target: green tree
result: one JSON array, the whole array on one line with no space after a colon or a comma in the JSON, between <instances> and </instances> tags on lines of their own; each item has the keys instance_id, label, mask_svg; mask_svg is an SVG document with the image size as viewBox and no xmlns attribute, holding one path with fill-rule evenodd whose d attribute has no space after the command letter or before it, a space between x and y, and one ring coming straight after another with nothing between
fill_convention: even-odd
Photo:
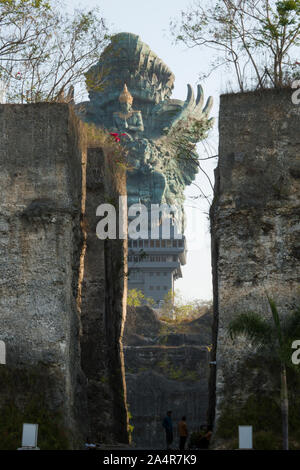
<instances>
[{"instance_id":1,"label":"green tree","mask_svg":"<svg viewBox=\"0 0 300 470\"><path fill-rule=\"evenodd\" d=\"M293 340L300 338L300 308L296 311L284 318L280 318L278 312L275 302L269 298L268 299L272 315L273 323L270 322L257 313L253 312L240 314L229 323L229 333L232 339L242 335L246 336L257 349L277 359L280 366L281 392L280 396L282 420L283 449L288 451L288 396L287 373L287 367L293 367L291 359L291 348Z\"/></svg>"},{"instance_id":2,"label":"green tree","mask_svg":"<svg viewBox=\"0 0 300 470\"><path fill-rule=\"evenodd\" d=\"M155 308L156 303L154 299L150 297L148 297L144 300L146 300L147 305L153 308Z\"/></svg>"},{"instance_id":3,"label":"green tree","mask_svg":"<svg viewBox=\"0 0 300 470\"><path fill-rule=\"evenodd\" d=\"M129 291L128 289L127 301L127 305L133 307L137 307L141 306L145 298L144 294L140 290L136 289L130 289Z\"/></svg>"},{"instance_id":4,"label":"green tree","mask_svg":"<svg viewBox=\"0 0 300 470\"><path fill-rule=\"evenodd\" d=\"M0 78L6 90L7 102L29 103L43 101L49 102L58 101L72 101L74 97L74 86L78 95L85 90L84 81L86 72L97 62L102 51L108 42L108 31L99 9L87 10L75 10L73 14L65 14L65 4L52 0L0 0ZM89 80L88 87L97 89L103 85L104 75L97 82Z\"/></svg>"},{"instance_id":5,"label":"green tree","mask_svg":"<svg viewBox=\"0 0 300 470\"><path fill-rule=\"evenodd\" d=\"M300 0L218 0L210 1L197 0L188 10L182 11L180 20L172 20L170 24L171 32L177 42L181 42L190 47L206 47L213 51L212 60L207 76L218 67L223 66L234 70L240 90L244 92L247 82L247 76L254 76L256 87L263 88L267 86L282 87L289 79L293 79L293 71L300 68L296 59L300 42Z\"/></svg>"},{"instance_id":6,"label":"green tree","mask_svg":"<svg viewBox=\"0 0 300 470\"><path fill-rule=\"evenodd\" d=\"M189 321L200 317L210 309L212 305L212 301L205 301L197 299L187 302L184 298L179 290L174 290L176 291L169 290L164 298L164 302L161 311L161 316L166 319L173 319L177 322L184 321Z\"/></svg>"}]
</instances>

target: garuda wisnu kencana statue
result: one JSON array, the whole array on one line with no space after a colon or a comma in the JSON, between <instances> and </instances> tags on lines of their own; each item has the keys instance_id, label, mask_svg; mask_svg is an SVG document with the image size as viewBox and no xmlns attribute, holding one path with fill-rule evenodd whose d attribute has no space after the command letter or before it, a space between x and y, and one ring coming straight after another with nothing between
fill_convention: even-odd
<instances>
[{"instance_id":1,"label":"garuda wisnu kencana statue","mask_svg":"<svg viewBox=\"0 0 300 470\"><path fill-rule=\"evenodd\" d=\"M104 51L98 63L86 74L90 101L81 103L77 110L81 118L87 122L95 124L121 136L121 143L128 149L129 166L133 169L127 173L128 204L141 203L146 205L164 203L182 208L184 200L184 188L193 181L198 170L197 160L196 143L205 138L213 123L209 116L212 105L212 98L209 98L205 106L202 88L199 84L196 100L191 86L188 85L187 100L183 101L170 98L174 85L175 76L163 62L138 36L128 33L121 33L112 37L111 43ZM98 89L90 84L99 82L104 85Z\"/></svg>"}]
</instances>

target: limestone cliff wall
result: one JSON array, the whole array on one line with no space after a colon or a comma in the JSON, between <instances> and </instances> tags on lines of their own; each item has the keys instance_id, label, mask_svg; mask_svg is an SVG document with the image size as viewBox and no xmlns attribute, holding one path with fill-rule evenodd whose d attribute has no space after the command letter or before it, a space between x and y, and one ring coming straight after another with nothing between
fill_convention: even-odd
<instances>
[{"instance_id":1,"label":"limestone cliff wall","mask_svg":"<svg viewBox=\"0 0 300 470\"><path fill-rule=\"evenodd\" d=\"M86 362L97 360L98 351L86 358L86 343L90 341L90 350L96 347L97 339L107 345L104 369L112 367L121 400L116 397L110 374L107 389L111 409L106 417L102 417L104 426L114 422L112 435L115 440L126 433L126 417L123 379L121 367L120 338L123 318L124 276L117 283L113 275L120 272L119 260L123 257L123 244L105 246L94 243L93 255L109 259L106 264L100 263L100 275L87 270L85 279L83 270L85 251L82 219L86 201L86 143L82 126L70 106L63 104L37 104L33 105L0 105L0 179L1 185L0 208L0 340L5 341L7 352L7 364L0 366L1 384L0 398L1 414L13 412L20 417L20 427L13 432L21 432L22 419L36 420L40 425L41 448L65 448L68 440L71 447L78 447L93 428L90 389L87 385L90 370L96 369L98 374L101 366ZM85 281L90 281L90 292L84 291L85 303L82 307L82 315L88 315L85 304L95 302L93 286L99 281L106 294L101 293L97 303L105 308L105 323L95 313L95 335L87 340L85 326L82 331L80 312L80 295ZM112 412L124 411L117 430ZM89 218L99 202L88 200ZM93 394L95 410L102 401L102 394ZM106 177L100 170L102 163L97 166L91 157L99 177ZM51 428L51 438L43 440ZM112 186L111 195L116 190ZM84 352L81 358L81 346Z\"/></svg>"},{"instance_id":2,"label":"limestone cliff wall","mask_svg":"<svg viewBox=\"0 0 300 470\"><path fill-rule=\"evenodd\" d=\"M83 266L83 279L81 292L82 334L81 342L82 358L82 366L88 380L88 404L91 427L91 440L98 442L112 443L116 440L120 442L128 442L127 427L127 416L125 404L126 400L123 357L121 340L124 324L127 293L126 289L127 255L127 240L99 240L96 235L96 227L99 219L96 215L96 210L99 205L105 203L110 203L116 208L117 226L119 227L119 201L119 195L126 196L126 179L121 169L115 173L111 172L110 157L109 152L105 153L100 148L92 148L88 150L86 180L86 200L84 212L83 226L86 238L85 242Z\"/></svg>"},{"instance_id":3,"label":"limestone cliff wall","mask_svg":"<svg viewBox=\"0 0 300 470\"><path fill-rule=\"evenodd\" d=\"M1 159L1 260L0 329L1 339L5 341L7 350L7 366L7 370L20 369L14 374L20 377L25 371L34 377L29 395L24 383L20 382L18 391L7 390L7 394L15 394L15 402L24 401L23 406L38 393L45 395L45 401L52 412L61 412L64 426L77 435L79 419L85 427L84 410L84 395L80 384L84 382L80 370L78 337L79 325L76 303L80 248L80 216L82 180L81 167L82 152L78 134L79 124L67 106L42 104L29 106L15 105L0 105L1 141L0 145ZM41 374L45 378L41 391L40 378ZM9 398L1 393L1 401Z\"/></svg>"},{"instance_id":4,"label":"limestone cliff wall","mask_svg":"<svg viewBox=\"0 0 300 470\"><path fill-rule=\"evenodd\" d=\"M148 307L131 308L127 312L127 319L125 327L124 348L126 371L126 379L129 410L131 416L130 423L133 427L132 439L137 448L152 449L166 449L165 434L162 425L162 421L168 410L172 410L174 423L174 440L173 447L178 446L179 439L177 425L183 416L187 416L187 423L190 435L200 430L200 426L207 423L209 362L209 348L211 337L211 311L191 322L173 325L159 320L154 310Z\"/></svg>"},{"instance_id":5,"label":"limestone cliff wall","mask_svg":"<svg viewBox=\"0 0 300 470\"><path fill-rule=\"evenodd\" d=\"M216 403L216 424L226 406L241 406L252 392L263 389L267 385L258 370L252 372L242 364L251 351L246 343L233 343L229 340L227 326L236 313L255 311L270 317L266 292L276 300L280 313L287 314L299 304L300 256L300 136L299 132L300 108L291 102L292 90L286 89L221 96L219 128L220 132L219 164L216 173L215 195L211 215L214 292L214 352L216 359L216 373L211 378L211 398L210 417L212 422ZM213 389L216 385L216 401Z\"/></svg>"}]
</instances>

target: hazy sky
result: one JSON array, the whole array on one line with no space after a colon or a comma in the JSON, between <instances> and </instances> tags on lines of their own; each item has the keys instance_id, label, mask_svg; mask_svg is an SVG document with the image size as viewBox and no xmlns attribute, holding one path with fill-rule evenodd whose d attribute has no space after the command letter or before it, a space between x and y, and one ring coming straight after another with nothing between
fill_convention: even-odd
<instances>
[{"instance_id":1,"label":"hazy sky","mask_svg":"<svg viewBox=\"0 0 300 470\"><path fill-rule=\"evenodd\" d=\"M68 0L69 5L76 6L83 6L91 8L95 6L100 7L109 26L111 32L130 32L138 35L170 68L176 76L173 98L185 100L187 92L187 82L195 88L198 83L198 76L207 66L209 59L208 52L201 54L198 48L187 49L183 46L174 46L169 30L169 22L171 18L179 17L180 11L185 9L191 2L186 0L154 0L148 1L128 0L104 1L92 0L85 2L78 2L74 0ZM187 265L183 267L183 279L176 281L175 286L188 299L212 299L212 290L209 223L207 214L208 210L207 204L198 200L190 200L188 196L197 196L200 192L194 185L186 190L187 235L188 245ZM220 92L224 91L226 84L221 82L223 78L219 73L203 83L205 98L212 94L215 102L211 115L217 118ZM217 154L217 129L218 123L216 119L215 128L209 139L213 154ZM206 192L210 191L209 184L203 174L199 173L195 182ZM216 165L216 160L210 160L203 165L213 181L213 169ZM203 153L203 148L200 144L199 148L201 157L207 156Z\"/></svg>"}]
</instances>

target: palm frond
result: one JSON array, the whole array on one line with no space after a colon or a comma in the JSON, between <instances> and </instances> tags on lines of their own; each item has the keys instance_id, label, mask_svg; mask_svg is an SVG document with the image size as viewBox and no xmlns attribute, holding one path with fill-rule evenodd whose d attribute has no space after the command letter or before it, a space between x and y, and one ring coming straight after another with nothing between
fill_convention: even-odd
<instances>
[{"instance_id":1,"label":"palm frond","mask_svg":"<svg viewBox=\"0 0 300 470\"><path fill-rule=\"evenodd\" d=\"M285 316L281 323L282 323L282 329L284 336L294 340L299 339L300 339L300 307L297 308L297 309L290 314Z\"/></svg>"},{"instance_id":2,"label":"palm frond","mask_svg":"<svg viewBox=\"0 0 300 470\"><path fill-rule=\"evenodd\" d=\"M240 314L235 317L230 323L228 329L231 339L233 339L240 335L244 335L254 344L258 346L263 345L268 345L272 342L273 332L273 328L262 316L257 313L253 312L248 313Z\"/></svg>"}]
</instances>

